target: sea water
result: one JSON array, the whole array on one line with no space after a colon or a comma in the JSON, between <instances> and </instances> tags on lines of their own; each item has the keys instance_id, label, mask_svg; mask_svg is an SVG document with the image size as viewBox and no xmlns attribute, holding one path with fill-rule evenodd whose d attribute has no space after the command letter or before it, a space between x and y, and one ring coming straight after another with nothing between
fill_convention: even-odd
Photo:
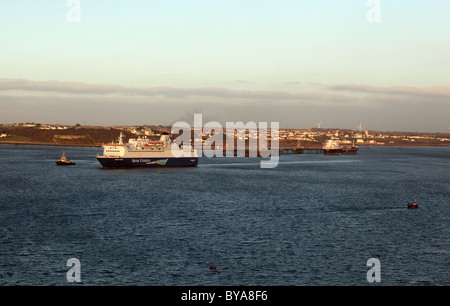
<instances>
[{"instance_id":1,"label":"sea water","mask_svg":"<svg viewBox=\"0 0 450 306\"><path fill-rule=\"evenodd\" d=\"M68 285L68 259L79 259L82 285L188 286L255 285L259 286L368 285L368 259L379 259L382 285L450 285L449 247L450 177L450 147L361 147L357 155L328 156L323 154L280 155L279 165L273 169L261 169L259 158L200 158L198 166L191 168L121 169L103 169L96 159L96 150L50 147L7 148L3 146L0 151L0 285ZM63 167L54 165L63 152L77 165ZM420 203L418 209L407 209L407 204L416 200Z\"/></svg>"}]
</instances>

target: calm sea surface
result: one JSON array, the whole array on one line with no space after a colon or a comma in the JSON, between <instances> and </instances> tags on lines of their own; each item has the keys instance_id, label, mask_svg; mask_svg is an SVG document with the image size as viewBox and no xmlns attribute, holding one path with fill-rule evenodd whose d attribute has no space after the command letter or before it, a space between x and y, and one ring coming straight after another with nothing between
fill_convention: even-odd
<instances>
[{"instance_id":1,"label":"calm sea surface","mask_svg":"<svg viewBox=\"0 0 450 306\"><path fill-rule=\"evenodd\" d=\"M322 154L282 155L276 169L261 169L257 158L201 158L197 168L105 170L96 160L96 150L73 148L64 149L67 156L78 164L70 167L57 167L54 162L61 157L63 148L16 149L3 146L0 151L0 285L67 285L68 258L79 258L81 265L81 282L86 285L234 285L367 285L368 259L377 258L381 262L381 285L450 285L450 217L450 148L416 147L362 147L356 156L327 156ZM418 210L407 210L406 205L416 199L421 204Z\"/></svg>"}]
</instances>

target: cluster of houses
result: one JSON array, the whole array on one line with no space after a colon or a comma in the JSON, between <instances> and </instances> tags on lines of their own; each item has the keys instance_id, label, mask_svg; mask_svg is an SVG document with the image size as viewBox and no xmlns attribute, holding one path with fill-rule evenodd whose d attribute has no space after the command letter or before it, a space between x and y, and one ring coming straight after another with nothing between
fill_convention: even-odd
<instances>
[{"instance_id":1,"label":"cluster of houses","mask_svg":"<svg viewBox=\"0 0 450 306\"><path fill-rule=\"evenodd\" d=\"M30 123L15 123L6 125L3 126L14 127L33 128L35 128L45 130L63 130L68 129L72 126L67 125L53 124L48 124Z\"/></svg>"},{"instance_id":2,"label":"cluster of houses","mask_svg":"<svg viewBox=\"0 0 450 306\"><path fill-rule=\"evenodd\" d=\"M324 138L332 138L339 139L341 144L372 144L381 145L398 142L422 142L428 140L450 141L450 138L441 137L437 137L430 135L401 135L398 133L380 132L349 130L312 128L314 129L279 129L278 133L279 141L297 141L322 142ZM150 127L146 126L140 127L131 126L133 127L116 127L130 132L138 136L159 136L162 132L166 132L170 134L170 127L158 126L160 127ZM247 130L243 134L234 129L234 139L256 139L259 135L259 131L255 130ZM195 136L202 135L202 141L212 136L215 132L214 130L205 132L204 130L198 131L191 129ZM272 135L269 128L267 131L267 139L270 140ZM227 131L223 127L222 132L225 138L227 135Z\"/></svg>"},{"instance_id":3,"label":"cluster of houses","mask_svg":"<svg viewBox=\"0 0 450 306\"><path fill-rule=\"evenodd\" d=\"M450 138L441 137L437 137L430 135L399 135L398 133L380 132L360 131L338 130L313 129L311 130L280 130L280 140L291 140L314 141L325 137L339 139L341 144L350 144L354 142L358 144L377 144L382 145L388 143L394 143L399 141L406 142L422 142L428 140L450 141Z\"/></svg>"},{"instance_id":4,"label":"cluster of houses","mask_svg":"<svg viewBox=\"0 0 450 306\"><path fill-rule=\"evenodd\" d=\"M412 135L408 133L403 134L397 133L363 131L332 129L312 128L314 129L279 129L278 133L279 141L299 141L320 142L325 138L334 138L339 140L343 144L349 144L353 143L360 144L377 144L381 145L389 143L402 142L422 142L431 140L445 142L449 142L450 138L424 134ZM124 126L102 127L93 127L89 126L89 128L118 129L128 132L137 136L159 136L165 132L170 134L171 127L162 125L156 126L144 125L146 126ZM75 126L54 124L17 123L5 125L6 126L35 128L45 130L65 130L71 128L79 129L84 127L78 124ZM257 138L259 135L257 130L246 130L244 134L234 130L233 138L246 140ZM197 137L201 134L203 141L214 134L214 130L209 132L192 130ZM270 140L272 135L269 128L267 131L267 139ZM0 134L0 138L4 138L8 136L5 132ZM224 138L227 134L225 127L222 131Z\"/></svg>"}]
</instances>

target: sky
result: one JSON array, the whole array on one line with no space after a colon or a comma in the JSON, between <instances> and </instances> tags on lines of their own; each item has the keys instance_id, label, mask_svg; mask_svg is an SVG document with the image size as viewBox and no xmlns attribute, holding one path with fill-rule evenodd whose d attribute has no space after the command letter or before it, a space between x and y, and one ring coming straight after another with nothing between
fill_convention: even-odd
<instances>
[{"instance_id":1,"label":"sky","mask_svg":"<svg viewBox=\"0 0 450 306\"><path fill-rule=\"evenodd\" d=\"M202 114L205 121L279 122L281 128L312 128L320 121L322 128L356 129L361 122L363 129L392 131L450 132L450 0L378 0L154 0L17 0L0 2L0 123L28 122L95 125L172 124L179 120L192 124L194 114Z\"/></svg>"}]
</instances>

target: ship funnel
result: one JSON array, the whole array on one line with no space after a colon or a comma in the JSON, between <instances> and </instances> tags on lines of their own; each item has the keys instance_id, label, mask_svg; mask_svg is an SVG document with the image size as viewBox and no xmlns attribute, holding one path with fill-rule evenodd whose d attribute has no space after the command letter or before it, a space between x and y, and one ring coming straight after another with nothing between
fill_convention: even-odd
<instances>
[{"instance_id":1,"label":"ship funnel","mask_svg":"<svg viewBox=\"0 0 450 306\"><path fill-rule=\"evenodd\" d=\"M123 144L123 134L121 131L118 139L118 143L120 144Z\"/></svg>"}]
</instances>

